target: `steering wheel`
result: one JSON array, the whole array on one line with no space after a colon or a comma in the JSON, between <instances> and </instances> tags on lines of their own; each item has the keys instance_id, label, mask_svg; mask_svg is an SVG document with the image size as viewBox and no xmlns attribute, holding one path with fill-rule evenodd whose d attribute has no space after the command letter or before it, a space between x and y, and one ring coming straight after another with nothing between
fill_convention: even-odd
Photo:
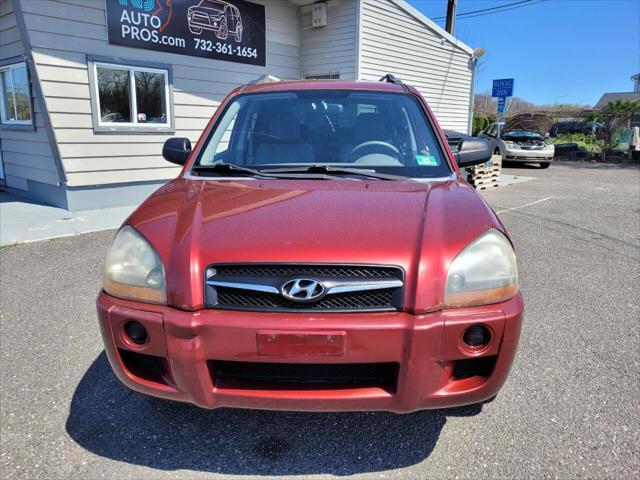
<instances>
[{"instance_id":1,"label":"steering wheel","mask_svg":"<svg viewBox=\"0 0 640 480\"><path fill-rule=\"evenodd\" d=\"M396 157L400 156L400 151L393 145L387 142L381 141L368 141L360 144L353 148L350 155L354 158L357 158L370 153L391 153L391 156ZM373 150L373 152L366 152L365 154L365 150ZM380 150L385 150L388 152L380 152Z\"/></svg>"}]
</instances>

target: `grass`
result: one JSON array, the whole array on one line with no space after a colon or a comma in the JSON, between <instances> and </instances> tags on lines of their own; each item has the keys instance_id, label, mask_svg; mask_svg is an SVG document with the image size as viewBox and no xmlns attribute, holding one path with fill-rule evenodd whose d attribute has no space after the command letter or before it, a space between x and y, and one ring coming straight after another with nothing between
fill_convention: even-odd
<instances>
[{"instance_id":1,"label":"grass","mask_svg":"<svg viewBox=\"0 0 640 480\"><path fill-rule=\"evenodd\" d=\"M600 146L596 142L592 135L576 134L566 134L554 138L552 143L557 144L574 143L592 153L600 151Z\"/></svg>"}]
</instances>

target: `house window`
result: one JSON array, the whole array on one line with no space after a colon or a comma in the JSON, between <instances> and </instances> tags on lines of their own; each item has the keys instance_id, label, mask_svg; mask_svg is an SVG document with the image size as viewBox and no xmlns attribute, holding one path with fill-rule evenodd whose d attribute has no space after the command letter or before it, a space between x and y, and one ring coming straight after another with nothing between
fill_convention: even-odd
<instances>
[{"instance_id":1,"label":"house window","mask_svg":"<svg viewBox=\"0 0 640 480\"><path fill-rule=\"evenodd\" d=\"M23 62L9 65L0 66L0 120L3 125L31 125L32 121L31 98L30 94L29 79L27 71L26 64Z\"/></svg>"},{"instance_id":2,"label":"house window","mask_svg":"<svg viewBox=\"0 0 640 480\"><path fill-rule=\"evenodd\" d=\"M110 63L94 62L92 66L93 87L95 99L94 106L94 128L99 131L166 131L172 129L172 120L170 98L170 75L168 69L152 68L144 66L130 66Z\"/></svg>"}]
</instances>

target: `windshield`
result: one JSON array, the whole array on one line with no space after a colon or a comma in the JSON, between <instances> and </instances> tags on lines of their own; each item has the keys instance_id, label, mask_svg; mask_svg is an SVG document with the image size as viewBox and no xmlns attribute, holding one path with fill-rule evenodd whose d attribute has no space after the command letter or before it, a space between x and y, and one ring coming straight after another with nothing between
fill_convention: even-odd
<instances>
[{"instance_id":1,"label":"windshield","mask_svg":"<svg viewBox=\"0 0 640 480\"><path fill-rule=\"evenodd\" d=\"M544 138L543 137L540 133L534 131L520 130L512 130L505 133L504 136L519 137L520 137Z\"/></svg>"},{"instance_id":2,"label":"windshield","mask_svg":"<svg viewBox=\"0 0 640 480\"><path fill-rule=\"evenodd\" d=\"M215 0L202 0L198 6L201 7L211 9L213 10L220 11L224 10L224 4Z\"/></svg>"},{"instance_id":3,"label":"windshield","mask_svg":"<svg viewBox=\"0 0 640 480\"><path fill-rule=\"evenodd\" d=\"M413 96L405 94L341 90L312 90L292 92L247 94L239 96L228 105L205 143L197 162L201 166L226 163L258 170L271 168L302 167L315 165L359 169L416 178L428 178L449 176L451 172L435 134L421 106Z\"/></svg>"}]
</instances>

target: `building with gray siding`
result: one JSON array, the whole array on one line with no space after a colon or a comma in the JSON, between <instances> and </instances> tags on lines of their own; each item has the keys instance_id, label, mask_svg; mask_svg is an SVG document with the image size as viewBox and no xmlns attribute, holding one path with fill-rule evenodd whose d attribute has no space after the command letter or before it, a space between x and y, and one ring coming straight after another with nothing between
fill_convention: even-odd
<instances>
[{"instance_id":1,"label":"building with gray siding","mask_svg":"<svg viewBox=\"0 0 640 480\"><path fill-rule=\"evenodd\" d=\"M184 136L195 142L222 99L231 89L267 73L282 79L329 78L375 80L390 72L421 90L443 128L466 132L470 128L475 60L471 49L402 0L333 0L318 2L311 0L145 0L0 0L0 184L12 192L71 210L86 209L137 203L180 171L161 158L161 148L167 137ZM186 45L180 36L167 34L178 26L186 31ZM224 10L225 20L214 20L216 9ZM130 43L114 36L129 34Z\"/></svg>"}]
</instances>

